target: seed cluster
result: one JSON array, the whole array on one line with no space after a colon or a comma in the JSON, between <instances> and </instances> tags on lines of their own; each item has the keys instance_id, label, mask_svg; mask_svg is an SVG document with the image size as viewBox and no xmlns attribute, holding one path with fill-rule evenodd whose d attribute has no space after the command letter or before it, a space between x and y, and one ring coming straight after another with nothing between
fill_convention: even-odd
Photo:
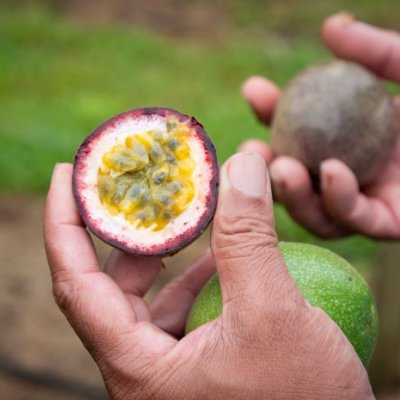
<instances>
[{"instance_id":1,"label":"seed cluster","mask_svg":"<svg viewBox=\"0 0 400 400\"><path fill-rule=\"evenodd\" d=\"M137 228L148 228L154 231L160 230L186 209L194 197L195 191L193 179L193 175L196 165L186 140L190 133L189 128L184 124L174 120L168 120L165 131L152 130L128 136L123 144L116 145L103 155L102 162L98 176L98 190L101 202L113 216L122 213L123 216Z\"/></svg>"}]
</instances>

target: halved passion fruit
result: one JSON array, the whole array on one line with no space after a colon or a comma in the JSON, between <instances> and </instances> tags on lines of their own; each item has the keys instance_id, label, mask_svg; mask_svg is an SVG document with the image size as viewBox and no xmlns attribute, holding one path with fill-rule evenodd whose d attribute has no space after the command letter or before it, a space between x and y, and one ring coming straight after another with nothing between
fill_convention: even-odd
<instances>
[{"instance_id":1,"label":"halved passion fruit","mask_svg":"<svg viewBox=\"0 0 400 400\"><path fill-rule=\"evenodd\" d=\"M80 146L74 160L73 187L74 195L83 220L89 229L100 238L113 246L134 254L152 256L160 256L173 254L193 241L206 229L214 214L217 200L218 178L218 166L214 146L200 123L193 118L167 108L144 108L125 112L107 121L94 131Z\"/></svg>"}]
</instances>

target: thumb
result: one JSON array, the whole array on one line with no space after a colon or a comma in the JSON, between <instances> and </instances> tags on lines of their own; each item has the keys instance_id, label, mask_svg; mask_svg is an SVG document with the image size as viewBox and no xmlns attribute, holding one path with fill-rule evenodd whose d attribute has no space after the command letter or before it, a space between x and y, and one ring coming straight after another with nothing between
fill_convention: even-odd
<instances>
[{"instance_id":1,"label":"thumb","mask_svg":"<svg viewBox=\"0 0 400 400\"><path fill-rule=\"evenodd\" d=\"M257 306L256 301L263 305L267 299L270 304L275 300L280 301L285 296L291 295L297 297L298 292L277 246L277 238L274 226L273 206L270 182L265 162L261 156L255 153L243 153L232 156L221 168L221 177L218 205L213 225L212 240L212 248L220 280L223 300L224 305L228 303L235 303L233 309L240 311L241 308L252 309Z\"/></svg>"}]
</instances>

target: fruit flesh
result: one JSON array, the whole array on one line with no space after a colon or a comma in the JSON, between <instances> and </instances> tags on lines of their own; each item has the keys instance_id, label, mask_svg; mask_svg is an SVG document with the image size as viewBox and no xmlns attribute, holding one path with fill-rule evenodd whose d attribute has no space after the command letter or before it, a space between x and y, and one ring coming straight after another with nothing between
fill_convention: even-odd
<instances>
[{"instance_id":1,"label":"fruit flesh","mask_svg":"<svg viewBox=\"0 0 400 400\"><path fill-rule=\"evenodd\" d=\"M74 196L82 219L91 232L110 245L132 254L146 256L167 256L175 253L189 244L202 234L209 224L215 211L218 194L218 165L215 148L203 127L195 118L168 108L157 107L135 109L120 114L106 121L91 133L82 143L75 156L72 184ZM110 152L124 155L134 137L153 132L154 162L151 156L151 150L147 150L149 162L143 169L149 172L144 178L146 185L150 186L149 181L153 176L150 172L150 168L159 168L154 184L171 185L168 189L176 191L176 182L163 182L164 163L158 159L160 147L164 153L166 148L176 159L176 164L179 168L180 179L185 175L185 182L193 182L193 200L184 202L181 214L176 213L163 228L157 228L157 224L153 222L149 225L143 224L141 219L128 220L126 215L119 208L128 188L123 186L117 191L115 180L121 175L141 174L146 175L143 171L121 171L126 168L138 168L132 161L122 163L105 173L104 155ZM189 149L190 157L185 157L186 147L172 151L168 148L168 144L160 144L159 134L174 130L174 123L185 131L183 143ZM169 203L169 200L152 192L150 202L151 206L158 199ZM139 165L143 165L147 158L143 151L139 151L138 157ZM182 191L188 197L192 196L189 183ZM113 214L110 202L115 195L117 206ZM152 213L148 208L141 210L142 204L133 212ZM172 197L174 206L181 205L177 200L176 194ZM174 148L178 144L175 136L170 144ZM139 184L139 180L133 182L128 180L128 186ZM140 187L132 190L141 193Z\"/></svg>"},{"instance_id":2,"label":"fruit flesh","mask_svg":"<svg viewBox=\"0 0 400 400\"><path fill-rule=\"evenodd\" d=\"M354 268L346 261L329 250L311 245L299 243L289 243L281 242L280 247L290 274L307 301L313 306L321 308L341 329L352 344L364 365L367 365L374 349L378 328L378 319L374 299L367 284ZM222 310L222 298L218 279L215 275L202 290L191 310L186 327L187 333L201 325L218 317Z\"/></svg>"},{"instance_id":3,"label":"fruit flesh","mask_svg":"<svg viewBox=\"0 0 400 400\"><path fill-rule=\"evenodd\" d=\"M103 155L98 177L98 184L100 200L112 215L120 213L137 228L148 228L154 231L164 228L171 220L185 211L195 195L195 189L193 178L196 164L186 140L190 133L188 127L183 123L170 119L166 125L166 131L154 130L141 132L126 137L124 144L115 145Z\"/></svg>"}]
</instances>

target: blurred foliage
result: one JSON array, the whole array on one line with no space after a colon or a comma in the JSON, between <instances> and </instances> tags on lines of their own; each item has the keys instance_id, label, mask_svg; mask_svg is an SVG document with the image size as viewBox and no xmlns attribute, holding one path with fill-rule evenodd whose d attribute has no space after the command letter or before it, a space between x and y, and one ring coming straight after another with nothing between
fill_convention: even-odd
<instances>
[{"instance_id":1,"label":"blurred foliage","mask_svg":"<svg viewBox=\"0 0 400 400\"><path fill-rule=\"evenodd\" d=\"M300 35L318 35L321 21L326 17L330 15L344 10L351 13L361 20L394 29L400 27L400 14L393 11L398 9L399 4L397 0L385 0L381 2L374 0L329 0L325 1L305 0L247 0L230 0L227 4L236 26L247 27L262 27L267 30L278 32L287 36Z\"/></svg>"},{"instance_id":2,"label":"blurred foliage","mask_svg":"<svg viewBox=\"0 0 400 400\"><path fill-rule=\"evenodd\" d=\"M56 162L72 160L75 151L84 137L102 122L115 114L135 107L154 106L167 106L195 116L202 122L216 145L221 163L234 152L240 142L249 137L267 138L267 130L256 121L240 94L240 85L250 74L266 75L282 86L299 70L311 63L331 57L319 42L318 32L322 18L332 12L345 8L372 22L392 26L399 22L399 15L390 10L396 8L398 0L388 0L378 4L374 1L338 1L324 2L287 0L283 1L233 0L224 4L230 16L230 31L224 40L213 43L172 39L133 26L113 24L78 24L69 22L54 12L60 7L60 2L43 1L41 6L15 7L1 13L0 20L0 170L0 191L44 192L48 186L53 166ZM292 222L284 211L277 206L277 226L281 239L319 243L331 248L362 266L369 266L376 249L375 243L364 238L356 238L325 242L316 239Z\"/></svg>"},{"instance_id":3,"label":"blurred foliage","mask_svg":"<svg viewBox=\"0 0 400 400\"><path fill-rule=\"evenodd\" d=\"M311 42L287 43L276 40L257 42L229 42L216 46L182 43L124 26L77 26L56 18L42 9L31 9L2 16L0 20L0 99L0 130L2 149L0 156L0 169L8 172L0 175L0 189L8 189L43 191L47 188L52 167L56 161L71 161L75 150L84 137L103 121L116 113L132 108L159 105L168 106L196 116L203 123L215 142L221 162L227 158L242 140L250 136L265 137L265 129L257 123L240 95L240 83L251 74L269 75L282 84L296 71L311 62L327 56L323 49Z\"/></svg>"}]
</instances>

